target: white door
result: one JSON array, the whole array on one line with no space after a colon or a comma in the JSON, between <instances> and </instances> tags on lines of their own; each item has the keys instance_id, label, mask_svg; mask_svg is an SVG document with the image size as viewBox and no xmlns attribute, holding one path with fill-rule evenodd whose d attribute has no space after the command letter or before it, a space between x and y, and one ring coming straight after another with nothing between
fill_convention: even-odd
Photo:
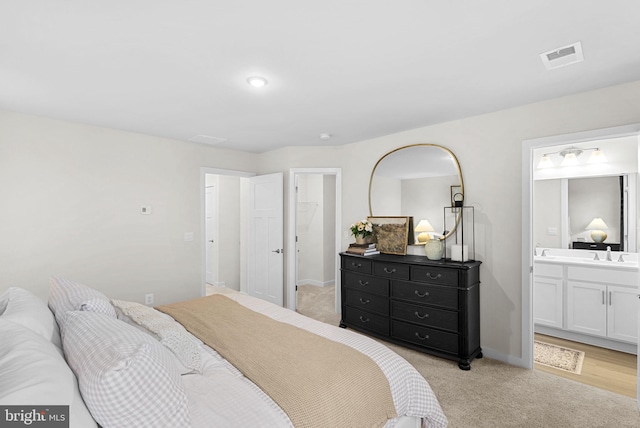
<instances>
[{"instance_id":1,"label":"white door","mask_svg":"<svg viewBox=\"0 0 640 428\"><path fill-rule=\"evenodd\" d=\"M558 328L563 328L563 279L554 278L534 277L533 285L534 287L534 319L535 323Z\"/></svg>"},{"instance_id":2,"label":"white door","mask_svg":"<svg viewBox=\"0 0 640 428\"><path fill-rule=\"evenodd\" d=\"M606 323L607 322L606 305L606 286L602 284L593 284L574 281L567 281L567 329L575 331L600 336L606 336L607 332Z\"/></svg>"},{"instance_id":3,"label":"white door","mask_svg":"<svg viewBox=\"0 0 640 428\"><path fill-rule=\"evenodd\" d=\"M249 178L249 197L247 249L247 292L251 295L269 301L283 307L283 294L284 290L283 271L284 252L283 237L283 173L278 173Z\"/></svg>"},{"instance_id":4,"label":"white door","mask_svg":"<svg viewBox=\"0 0 640 428\"><path fill-rule=\"evenodd\" d=\"M610 285L608 288L608 318L607 327L608 337L629 342L635 343L638 337L637 322L637 305L636 301L637 289L635 290L630 288Z\"/></svg>"},{"instance_id":5,"label":"white door","mask_svg":"<svg viewBox=\"0 0 640 428\"><path fill-rule=\"evenodd\" d=\"M206 187L205 194L205 221L206 249L206 282L209 284L216 285L217 281L217 262L218 258L217 249L217 196L216 187L212 185Z\"/></svg>"}]
</instances>

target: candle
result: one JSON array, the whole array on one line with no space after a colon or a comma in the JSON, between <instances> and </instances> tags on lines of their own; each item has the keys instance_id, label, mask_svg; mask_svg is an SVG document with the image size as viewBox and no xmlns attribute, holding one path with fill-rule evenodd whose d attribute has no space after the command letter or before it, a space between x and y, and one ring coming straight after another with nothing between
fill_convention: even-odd
<instances>
[{"instance_id":1,"label":"candle","mask_svg":"<svg viewBox=\"0 0 640 428\"><path fill-rule=\"evenodd\" d=\"M466 245L454 244L451 247L451 253L452 251L451 260L454 261L468 261L468 246Z\"/></svg>"}]
</instances>

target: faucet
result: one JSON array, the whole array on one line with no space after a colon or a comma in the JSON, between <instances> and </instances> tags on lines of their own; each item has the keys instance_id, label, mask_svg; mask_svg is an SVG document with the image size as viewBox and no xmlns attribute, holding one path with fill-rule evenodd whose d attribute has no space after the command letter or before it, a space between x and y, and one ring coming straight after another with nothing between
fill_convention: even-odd
<instances>
[{"instance_id":1,"label":"faucet","mask_svg":"<svg viewBox=\"0 0 640 428\"><path fill-rule=\"evenodd\" d=\"M546 258L548 249L544 248L546 249L542 249L542 251L541 256L545 256Z\"/></svg>"},{"instance_id":2,"label":"faucet","mask_svg":"<svg viewBox=\"0 0 640 428\"><path fill-rule=\"evenodd\" d=\"M606 249L606 261L612 261L611 251L611 247L609 246L607 246Z\"/></svg>"},{"instance_id":3,"label":"faucet","mask_svg":"<svg viewBox=\"0 0 640 428\"><path fill-rule=\"evenodd\" d=\"M620 254L617 261L620 262L625 262L625 259L624 261L623 256L629 255L627 254L620 253Z\"/></svg>"},{"instance_id":4,"label":"faucet","mask_svg":"<svg viewBox=\"0 0 640 428\"><path fill-rule=\"evenodd\" d=\"M594 254L594 256L593 260L600 260L600 259L597 252L592 252L590 253Z\"/></svg>"}]
</instances>

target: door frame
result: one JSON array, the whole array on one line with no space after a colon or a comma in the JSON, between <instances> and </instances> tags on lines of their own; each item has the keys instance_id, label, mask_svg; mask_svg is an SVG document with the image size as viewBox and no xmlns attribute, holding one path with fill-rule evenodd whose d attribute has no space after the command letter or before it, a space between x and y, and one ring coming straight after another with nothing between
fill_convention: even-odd
<instances>
[{"instance_id":1,"label":"door frame","mask_svg":"<svg viewBox=\"0 0 640 428\"><path fill-rule=\"evenodd\" d=\"M533 308L533 254L534 250L533 243L533 218L532 214L533 200L533 151L538 148L584 142L599 139L603 139L635 135L640 137L640 123L587 131L528 140L523 140L522 153L522 258L521 262L522 282L522 317L521 321L522 329L521 358L520 365L533 370L533 351L534 331ZM636 399L640 409L640 381ZM640 215L636 201L636 218ZM640 358L638 363L640 376ZM640 350L640 339L637 348Z\"/></svg>"},{"instance_id":2,"label":"door frame","mask_svg":"<svg viewBox=\"0 0 640 428\"><path fill-rule=\"evenodd\" d=\"M285 253L287 257L286 279L286 288L285 293L287 298L286 307L295 311L297 306L296 289L297 263L296 244L297 205L296 202L297 197L295 189L297 175L312 174L331 175L335 176L335 271L335 309L336 313L340 313L340 293L336 291L340 290L339 260L339 256L342 246L341 232L342 228L342 197L341 193L342 187L342 168L290 168L289 173L288 208L288 221L286 245Z\"/></svg>"},{"instance_id":3,"label":"door frame","mask_svg":"<svg viewBox=\"0 0 640 428\"><path fill-rule=\"evenodd\" d=\"M212 167L200 167L200 188L201 210L200 234L201 240L201 296L206 296L206 193L206 185L205 178L206 174L226 175L230 176L249 177L255 176L257 173L237 170L231 170Z\"/></svg>"}]
</instances>

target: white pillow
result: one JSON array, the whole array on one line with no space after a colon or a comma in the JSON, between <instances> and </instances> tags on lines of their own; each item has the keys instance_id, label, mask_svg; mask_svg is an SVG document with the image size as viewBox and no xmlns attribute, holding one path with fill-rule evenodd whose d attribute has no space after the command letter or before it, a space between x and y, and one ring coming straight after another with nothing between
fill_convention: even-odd
<instances>
[{"instance_id":1,"label":"white pillow","mask_svg":"<svg viewBox=\"0 0 640 428\"><path fill-rule=\"evenodd\" d=\"M39 334L26 327L7 320L3 316L0 320L0 404L5 405L39 406L46 405L70 405L69 420L71 428L81 428L97 426L86 407L80 395L75 376L67 365L59 349Z\"/></svg>"},{"instance_id":2,"label":"white pillow","mask_svg":"<svg viewBox=\"0 0 640 428\"><path fill-rule=\"evenodd\" d=\"M0 298L0 307L4 307L4 311L0 314L0 318L11 321L26 327L41 335L59 348L62 348L61 340L58 326L51 311L50 311L45 302L29 291L18 287L10 287Z\"/></svg>"},{"instance_id":3,"label":"white pillow","mask_svg":"<svg viewBox=\"0 0 640 428\"><path fill-rule=\"evenodd\" d=\"M103 293L82 284L65 279L56 277L50 277L50 291L48 303L49 307L54 314L60 328L65 328L62 324L65 314L69 311L85 310L98 312L116 318L116 314L108 299Z\"/></svg>"},{"instance_id":4,"label":"white pillow","mask_svg":"<svg viewBox=\"0 0 640 428\"><path fill-rule=\"evenodd\" d=\"M94 418L103 428L116 427L190 427L190 419L187 399L182 381L173 361L171 353L152 337L116 319L94 312L71 311L66 314L62 334L63 348L69 364L78 378L81 393Z\"/></svg>"}]
</instances>

